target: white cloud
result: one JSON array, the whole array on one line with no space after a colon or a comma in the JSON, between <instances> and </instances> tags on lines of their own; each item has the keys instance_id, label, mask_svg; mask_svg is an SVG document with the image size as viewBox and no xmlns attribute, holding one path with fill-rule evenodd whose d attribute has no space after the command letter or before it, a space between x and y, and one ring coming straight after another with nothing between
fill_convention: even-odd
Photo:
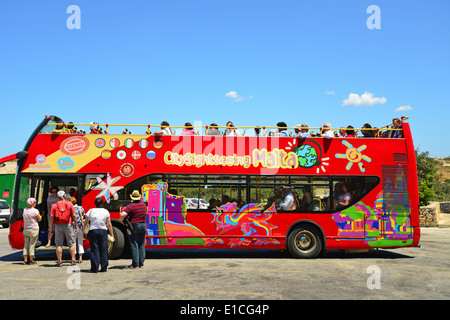
<instances>
[{"instance_id":1,"label":"white cloud","mask_svg":"<svg viewBox=\"0 0 450 320\"><path fill-rule=\"evenodd\" d=\"M387 102L387 99L383 97L382 98L374 97L373 93L372 93L365 91L365 93L360 96L358 94L350 93L347 99L344 99L342 105L345 106L370 106L376 104L383 104Z\"/></svg>"},{"instance_id":2,"label":"white cloud","mask_svg":"<svg viewBox=\"0 0 450 320\"><path fill-rule=\"evenodd\" d=\"M234 102L238 102L246 99L249 100L253 98L253 96L246 98L240 95L235 91L231 91L227 93L226 92L225 96L230 98L233 99Z\"/></svg>"},{"instance_id":3,"label":"white cloud","mask_svg":"<svg viewBox=\"0 0 450 320\"><path fill-rule=\"evenodd\" d=\"M330 95L335 95L335 92L333 91L325 91L325 94Z\"/></svg>"},{"instance_id":4,"label":"white cloud","mask_svg":"<svg viewBox=\"0 0 450 320\"><path fill-rule=\"evenodd\" d=\"M409 105L403 105L405 106L401 106L396 109L395 112L408 111L414 109Z\"/></svg>"}]
</instances>

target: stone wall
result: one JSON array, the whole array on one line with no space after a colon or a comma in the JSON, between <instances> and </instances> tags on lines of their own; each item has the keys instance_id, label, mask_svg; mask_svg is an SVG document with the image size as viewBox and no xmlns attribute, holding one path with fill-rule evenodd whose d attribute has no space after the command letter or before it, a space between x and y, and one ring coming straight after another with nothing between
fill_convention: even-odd
<instances>
[{"instance_id":1,"label":"stone wall","mask_svg":"<svg viewBox=\"0 0 450 320\"><path fill-rule=\"evenodd\" d=\"M420 207L420 227L438 227L441 220L442 216L445 216L450 213L450 202L432 202L427 206Z\"/></svg>"}]
</instances>

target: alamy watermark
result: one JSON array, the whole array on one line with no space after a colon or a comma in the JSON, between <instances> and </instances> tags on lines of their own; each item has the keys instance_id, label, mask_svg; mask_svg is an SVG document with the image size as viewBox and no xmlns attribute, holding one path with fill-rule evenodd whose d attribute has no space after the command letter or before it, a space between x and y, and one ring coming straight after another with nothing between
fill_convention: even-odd
<instances>
[{"instance_id":1,"label":"alamy watermark","mask_svg":"<svg viewBox=\"0 0 450 320\"><path fill-rule=\"evenodd\" d=\"M370 275L369 276L366 283L369 290L380 289L381 289L381 269L377 266L375 265L371 265L367 268L366 273Z\"/></svg>"},{"instance_id":2,"label":"alamy watermark","mask_svg":"<svg viewBox=\"0 0 450 320\"><path fill-rule=\"evenodd\" d=\"M67 278L66 283L66 285L69 290L81 289L81 277L80 268L77 266L69 266L66 272L71 275Z\"/></svg>"},{"instance_id":3,"label":"alamy watermark","mask_svg":"<svg viewBox=\"0 0 450 320\"><path fill-rule=\"evenodd\" d=\"M368 18L366 22L366 25L368 29L372 30L377 29L381 29L381 11L379 6L375 5L370 5L367 9L366 13L371 14Z\"/></svg>"},{"instance_id":4,"label":"alamy watermark","mask_svg":"<svg viewBox=\"0 0 450 320\"><path fill-rule=\"evenodd\" d=\"M75 5L71 5L67 8L66 13L70 14L66 21L66 25L69 30L77 29L81 29L81 11L79 6Z\"/></svg>"}]
</instances>

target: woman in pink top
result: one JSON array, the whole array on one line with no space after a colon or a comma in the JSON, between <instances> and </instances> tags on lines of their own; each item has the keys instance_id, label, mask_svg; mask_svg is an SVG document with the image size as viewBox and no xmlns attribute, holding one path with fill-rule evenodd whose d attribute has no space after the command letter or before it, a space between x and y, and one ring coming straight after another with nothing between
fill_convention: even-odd
<instances>
[{"instance_id":1,"label":"woman in pink top","mask_svg":"<svg viewBox=\"0 0 450 320\"><path fill-rule=\"evenodd\" d=\"M39 227L38 222L40 222L42 218L38 210L35 208L36 204L36 199L30 198L26 201L29 207L24 209L23 214L24 226L24 230L23 232L25 241L23 250L24 264L35 264L34 257L34 252L35 246L39 233Z\"/></svg>"},{"instance_id":2,"label":"woman in pink top","mask_svg":"<svg viewBox=\"0 0 450 320\"><path fill-rule=\"evenodd\" d=\"M196 134L191 123L190 122L186 122L185 124L185 128L182 130L181 135L194 135Z\"/></svg>"}]
</instances>

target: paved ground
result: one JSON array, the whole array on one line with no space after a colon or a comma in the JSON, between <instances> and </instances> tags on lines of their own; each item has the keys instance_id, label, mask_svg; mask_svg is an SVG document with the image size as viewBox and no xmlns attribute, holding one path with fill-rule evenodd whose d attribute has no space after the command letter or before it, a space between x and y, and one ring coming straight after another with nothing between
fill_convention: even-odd
<instances>
[{"instance_id":1,"label":"paved ground","mask_svg":"<svg viewBox=\"0 0 450 320\"><path fill-rule=\"evenodd\" d=\"M7 238L8 229L0 229L0 299L42 299L46 300L61 299L124 299L203 300L239 300L356 299L450 299L450 228L430 228L422 230L421 248L410 248L391 250L379 250L369 253L344 254L340 252L329 252L326 257L313 260L298 260L278 251L181 251L147 252L147 260L144 268L137 270L123 270L132 261L128 259L110 261L108 273L88 274L90 264L88 260L73 268L67 262L63 268L55 267L55 252L37 252L38 265L21 265L21 251L10 249Z\"/></svg>"}]
</instances>

